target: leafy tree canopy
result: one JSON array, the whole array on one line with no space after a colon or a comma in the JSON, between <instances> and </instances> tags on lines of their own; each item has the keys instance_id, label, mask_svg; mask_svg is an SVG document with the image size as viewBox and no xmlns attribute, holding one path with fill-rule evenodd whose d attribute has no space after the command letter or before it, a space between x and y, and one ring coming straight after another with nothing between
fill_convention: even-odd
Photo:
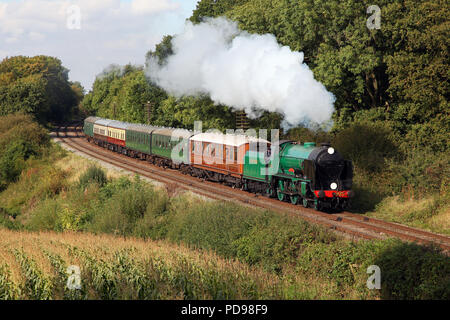
<instances>
[{"instance_id":1,"label":"leafy tree canopy","mask_svg":"<svg viewBox=\"0 0 450 320\"><path fill-rule=\"evenodd\" d=\"M37 56L33 57L15 56L17 57L6 58L0 62L0 115L5 115L17 112L24 112L34 115L40 122L56 122L61 121L70 117L72 112L72 108L80 102L83 96L83 89L79 83L70 83L68 80L68 74L69 70L64 67L59 59L46 56Z\"/></svg>"}]
</instances>

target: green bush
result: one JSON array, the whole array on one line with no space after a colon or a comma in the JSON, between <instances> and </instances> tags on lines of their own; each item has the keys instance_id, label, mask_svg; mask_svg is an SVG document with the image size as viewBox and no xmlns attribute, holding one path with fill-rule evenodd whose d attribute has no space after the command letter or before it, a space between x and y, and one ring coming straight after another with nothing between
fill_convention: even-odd
<instances>
[{"instance_id":1,"label":"green bush","mask_svg":"<svg viewBox=\"0 0 450 320\"><path fill-rule=\"evenodd\" d=\"M150 226L144 222L152 221L154 216L165 211L167 203L167 195L163 195L159 192L155 191L151 186L145 186L138 178L132 182L127 179L118 180L117 182L112 181L100 188L100 200L97 206L93 207L92 222L86 226L88 230L126 235L130 235L134 233L144 236L149 234L152 230L146 230L146 226Z\"/></svg>"},{"instance_id":2,"label":"green bush","mask_svg":"<svg viewBox=\"0 0 450 320\"><path fill-rule=\"evenodd\" d=\"M450 300L450 259L435 247L425 247L414 244L398 242L384 248L377 255L374 264L380 266L382 275L382 280L381 297L385 299L406 299L410 300L415 299L435 299Z\"/></svg>"},{"instance_id":3,"label":"green bush","mask_svg":"<svg viewBox=\"0 0 450 320\"><path fill-rule=\"evenodd\" d=\"M15 182L20 175L22 171L25 167L25 161L31 156L36 154L35 150L31 144L25 141L21 140L14 140L7 146L4 153L0 157L0 190L3 190L10 182Z\"/></svg>"},{"instance_id":4,"label":"green bush","mask_svg":"<svg viewBox=\"0 0 450 320\"><path fill-rule=\"evenodd\" d=\"M100 187L104 186L107 182L107 179L105 171L100 167L94 165L90 167L80 176L79 180L79 184L81 188L85 188L88 184L93 183L97 183Z\"/></svg>"},{"instance_id":5,"label":"green bush","mask_svg":"<svg viewBox=\"0 0 450 320\"><path fill-rule=\"evenodd\" d=\"M161 191L154 191L151 197L147 203L147 207L143 217L141 219L137 220L134 229L133 234L139 237L155 239L161 239L165 237L167 233L167 217L170 201L168 196L165 192Z\"/></svg>"},{"instance_id":6,"label":"green bush","mask_svg":"<svg viewBox=\"0 0 450 320\"><path fill-rule=\"evenodd\" d=\"M387 127L378 123L354 123L336 134L333 143L338 151L347 159L352 160L355 166L369 172L377 172L384 168L386 159L391 159L397 156L399 152L398 148L393 141L393 132Z\"/></svg>"},{"instance_id":7,"label":"green bush","mask_svg":"<svg viewBox=\"0 0 450 320\"><path fill-rule=\"evenodd\" d=\"M59 202L58 202L53 199L46 199L41 202L33 211L30 218L26 223L27 228L31 230L37 231L42 230L57 230L58 220L58 215L62 208Z\"/></svg>"},{"instance_id":8,"label":"green bush","mask_svg":"<svg viewBox=\"0 0 450 320\"><path fill-rule=\"evenodd\" d=\"M0 117L0 150L4 150L0 155L0 191L4 190L10 183L15 182L20 175L22 171L26 166L26 160L33 156L39 156L49 145L49 138L46 130L37 124L30 115L17 114Z\"/></svg>"},{"instance_id":9,"label":"green bush","mask_svg":"<svg viewBox=\"0 0 450 320\"><path fill-rule=\"evenodd\" d=\"M301 220L274 215L271 216L266 225L257 224L245 235L234 241L233 244L236 248L236 256L241 260L247 263L252 264L260 263L268 270L278 272L282 271L283 266L293 264L304 248L312 243L328 243L332 242L336 239L332 234L325 232L322 228L311 225Z\"/></svg>"},{"instance_id":10,"label":"green bush","mask_svg":"<svg viewBox=\"0 0 450 320\"><path fill-rule=\"evenodd\" d=\"M308 247L299 258L297 262L297 271L305 273L311 273L328 278L336 283L341 291L348 287L354 287L364 299L373 296L379 296L384 299L448 299L450 292L450 259L439 250L433 247L425 247L415 244L401 242L400 240L386 240L384 241L361 241L357 243L349 243L337 242L330 244L316 244ZM367 290L366 281L369 276L366 272L369 265L376 265L380 267L381 275L381 291Z\"/></svg>"},{"instance_id":11,"label":"green bush","mask_svg":"<svg viewBox=\"0 0 450 320\"><path fill-rule=\"evenodd\" d=\"M393 173L393 179L387 182L387 187L399 195L409 190L413 193L409 196L418 196L423 194L440 193L444 193L446 187L448 187L450 180L450 156L448 152L434 154L430 148L422 148L418 149L412 149L407 152L404 162L390 161L387 169Z\"/></svg>"},{"instance_id":12,"label":"green bush","mask_svg":"<svg viewBox=\"0 0 450 320\"><path fill-rule=\"evenodd\" d=\"M256 225L263 226L266 222L268 218L266 214L260 211L251 209L234 204L225 202L220 202L214 203L203 201L186 205L189 202L181 198L174 203L171 209L169 221L167 238L177 242L183 242L198 248L209 249L213 250L226 257L230 257L235 256L236 250L233 242L245 235Z\"/></svg>"}]
</instances>

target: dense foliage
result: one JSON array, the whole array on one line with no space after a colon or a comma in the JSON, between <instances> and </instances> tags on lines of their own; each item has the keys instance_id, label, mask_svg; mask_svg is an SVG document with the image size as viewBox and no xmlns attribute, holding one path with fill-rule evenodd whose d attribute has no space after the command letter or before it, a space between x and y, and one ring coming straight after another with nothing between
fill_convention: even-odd
<instances>
[{"instance_id":1,"label":"dense foliage","mask_svg":"<svg viewBox=\"0 0 450 320\"><path fill-rule=\"evenodd\" d=\"M152 187L136 177L132 180L122 177L105 181L94 177L104 176L97 167L87 167L80 177L80 181L88 182L82 186L70 177L79 169L73 169L65 175L55 175L53 181L61 181L62 188L52 190L50 185L35 182L33 176L24 175L12 191L5 194L5 200L0 200L0 210L10 210L15 201L12 197L29 197L22 205L24 213L15 219L18 228L39 231L47 230L60 231L87 231L104 235L96 239L87 232L80 232L73 236L79 245L90 247L88 237L98 245L97 241L108 241L108 251L103 246L102 263L96 262L81 252L77 251L84 267L92 276L83 284L96 287L93 291L101 293L100 298L117 298L122 297L118 290L122 272L114 273L109 268L102 272L108 265L105 253L110 251L126 237L128 243L136 241L129 237L158 240L158 247L167 246L170 242L191 247L200 261L209 261L208 252L213 251L228 262L235 258L248 267L264 270L274 282L283 282L276 296L283 299L338 298L436 299L449 299L449 276L450 260L436 248L403 243L397 240L349 242L323 228L293 217L259 209L253 209L228 202L208 201L189 194L170 195L167 191ZM56 282L44 280L37 267L20 251L15 251L15 257L29 276L25 288L33 288L32 284L39 283L38 287L28 291L29 296L47 294L53 291L44 284ZM366 286L368 265L379 265L382 271L382 290L368 290ZM123 271L131 270L143 280L149 270L140 272L130 264ZM212 290L213 298L230 298L235 296ZM258 297L265 296L263 288L251 290ZM0 295L2 291L1 278L6 276L0 265ZM184 280L189 284L192 274L186 271ZM226 275L222 275L228 285L235 284ZM71 232L52 235L58 237L71 236ZM11 284L6 283L3 290L10 293ZM148 252L152 242L146 242L144 249ZM184 291L186 295L194 299L200 297ZM105 234L120 236L107 240ZM48 191L40 194L36 191L45 187ZM113 260L120 264L121 258L117 257ZM258 269L251 269L254 276ZM1 224L11 227L11 223L5 223ZM167 256L161 263L169 261Z\"/></svg>"},{"instance_id":2,"label":"dense foliage","mask_svg":"<svg viewBox=\"0 0 450 320\"><path fill-rule=\"evenodd\" d=\"M30 115L20 114L17 114L0 117L0 150L3 150L0 154L0 192L10 183L16 181L25 166L25 161L31 157L38 156L44 152L49 143L48 132L34 121Z\"/></svg>"},{"instance_id":3,"label":"dense foliage","mask_svg":"<svg viewBox=\"0 0 450 320\"><path fill-rule=\"evenodd\" d=\"M73 108L77 106L84 96L83 89L79 83L72 83L68 81L68 74L69 70L62 66L61 61L56 58L45 56L26 57L22 56L15 57L7 58L0 62L0 115L6 115L17 112L22 112L31 114L42 123L53 122L59 122L70 118L73 113Z\"/></svg>"},{"instance_id":4,"label":"dense foliage","mask_svg":"<svg viewBox=\"0 0 450 320\"><path fill-rule=\"evenodd\" d=\"M433 151L445 151L449 145L448 133L450 126L448 114L449 72L448 39L450 35L450 24L448 19L450 7L448 1L425 1L413 0L381 1L376 2L381 10L381 29L369 30L365 24L370 15L365 12L372 3L368 1L306 0L290 1L254 0L221 1L201 0L190 20L200 22L204 17L225 15L239 22L241 28L253 33L273 33L281 44L289 46L293 50L305 52L305 61L312 69L316 78L324 84L336 97L335 129L345 128L352 120L384 121L387 127L400 134L416 146L430 146Z\"/></svg>"}]
</instances>

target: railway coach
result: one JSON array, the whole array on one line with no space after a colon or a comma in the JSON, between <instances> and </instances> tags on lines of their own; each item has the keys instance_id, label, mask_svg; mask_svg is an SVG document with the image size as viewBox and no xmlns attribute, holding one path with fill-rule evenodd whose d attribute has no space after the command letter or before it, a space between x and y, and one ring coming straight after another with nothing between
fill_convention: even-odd
<instances>
[{"instance_id":1,"label":"railway coach","mask_svg":"<svg viewBox=\"0 0 450 320\"><path fill-rule=\"evenodd\" d=\"M167 128L156 128L151 135L151 154L154 158L153 162L158 165L164 167L181 168L184 173L188 173L186 166L190 165L190 160L188 150L188 141L194 134L193 132L185 129Z\"/></svg>"},{"instance_id":2,"label":"railway coach","mask_svg":"<svg viewBox=\"0 0 450 320\"><path fill-rule=\"evenodd\" d=\"M113 120L103 119L99 119L94 122L93 129L93 134L94 142L99 145L103 147L107 147L108 145L108 124Z\"/></svg>"},{"instance_id":3,"label":"railway coach","mask_svg":"<svg viewBox=\"0 0 450 320\"><path fill-rule=\"evenodd\" d=\"M140 158L144 160L150 160L151 150L151 133L159 127L141 124L129 124L126 128L126 136L125 138L126 146L128 149L128 155L129 155L135 158Z\"/></svg>"},{"instance_id":4,"label":"railway coach","mask_svg":"<svg viewBox=\"0 0 450 320\"><path fill-rule=\"evenodd\" d=\"M193 175L199 177L218 182L225 182L235 187L245 188L242 182L245 170L249 164L244 164L244 158L246 153L250 148L250 144L253 144L257 149L258 145L264 144L269 148L271 143L266 140L250 137L245 135L212 133L198 133L190 138L190 159Z\"/></svg>"},{"instance_id":5,"label":"railway coach","mask_svg":"<svg viewBox=\"0 0 450 320\"><path fill-rule=\"evenodd\" d=\"M126 144L125 140L126 134L126 130L129 124L122 122L113 120L107 123L107 136L108 148L113 151L126 154L126 147L125 149Z\"/></svg>"},{"instance_id":6,"label":"railway coach","mask_svg":"<svg viewBox=\"0 0 450 320\"><path fill-rule=\"evenodd\" d=\"M83 133L86 135L89 142L94 138L94 125L96 121L102 119L98 117L89 117L84 120Z\"/></svg>"}]
</instances>

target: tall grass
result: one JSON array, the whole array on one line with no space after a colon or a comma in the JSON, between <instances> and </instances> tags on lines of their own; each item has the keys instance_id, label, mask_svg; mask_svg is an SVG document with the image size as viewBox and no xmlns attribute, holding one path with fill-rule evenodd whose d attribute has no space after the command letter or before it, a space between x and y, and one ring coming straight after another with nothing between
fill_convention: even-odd
<instances>
[{"instance_id":1,"label":"tall grass","mask_svg":"<svg viewBox=\"0 0 450 320\"><path fill-rule=\"evenodd\" d=\"M20 277L24 278L23 293L16 289L18 285L12 279L7 267L0 268L0 291L3 299L15 299L19 298L34 299L282 299L287 297L286 293L294 281L286 281L257 267L250 268L246 265L236 261L222 258L210 252L205 252L201 255L185 247L156 242L133 239L122 239L111 236L96 236L88 234L54 233L26 233L0 229L0 245L15 254L10 256L18 262L22 270ZM71 290L66 286L68 275L66 271L67 265L78 265L81 270L82 289ZM51 269L41 268L31 256L30 249L34 255L42 254L51 265ZM32 246L36 241L40 241L40 246ZM19 241L7 240L19 237Z\"/></svg>"},{"instance_id":2,"label":"tall grass","mask_svg":"<svg viewBox=\"0 0 450 320\"><path fill-rule=\"evenodd\" d=\"M31 299L44 300L48 300L52 299L52 294L53 286L52 281L49 275L45 275L39 268L36 263L32 258L28 257L26 253L22 250L12 248L15 257L17 261L20 265L26 281L25 284L25 293L27 298Z\"/></svg>"},{"instance_id":3,"label":"tall grass","mask_svg":"<svg viewBox=\"0 0 450 320\"><path fill-rule=\"evenodd\" d=\"M20 296L20 290L19 288L14 282L11 278L11 272L9 268L8 264L3 264L1 265L0 266L0 300L11 300L18 299Z\"/></svg>"},{"instance_id":4,"label":"tall grass","mask_svg":"<svg viewBox=\"0 0 450 320\"><path fill-rule=\"evenodd\" d=\"M25 229L35 230L74 231L125 237L137 237L154 240L161 240L191 247L199 257L209 250L226 259L236 259L248 266L258 268L270 274L277 281L282 281L283 285L269 289L248 282L249 286L241 287L244 278L230 288L221 279L232 282L236 272L209 273L202 269L200 274L194 270L195 264L169 258L174 264L167 264L167 255L160 261L149 257L143 260L128 252L123 252L114 257L104 258L111 244L107 245L101 253L82 250L86 254L73 257L82 260L90 287L79 297L113 299L120 297L139 298L196 297L279 297L300 298L323 297L344 298L407 297L411 299L430 297L437 299L447 295L448 290L430 291L431 285L441 286L435 280L436 273L444 280L449 269L449 261L442 258L442 254L434 248L404 247L401 242L381 241L351 243L322 228L291 216L240 206L229 202L207 201L191 194L179 194L170 198L165 190L150 186L136 177L132 180L127 178L109 179L103 184L92 180L81 189L79 184L67 184L63 191L35 204L29 211L27 219L22 219ZM387 285L383 292L368 291L365 285L367 266L378 263L387 278L392 277L402 284L398 288ZM414 255L414 259L421 262L419 276L413 270L417 265L403 266L401 271L392 267L394 261L400 264L411 257L404 256L408 253ZM123 271L125 266L132 266L135 274L143 276L137 279ZM419 290L412 290L410 276L414 273L414 279L419 279ZM201 286L191 282L193 278L201 282ZM54 258L52 264L58 270L57 262ZM189 279L183 278L183 272L189 274ZM233 295L231 290L238 290L239 295ZM66 296L59 285L60 294ZM208 278L200 278L206 272ZM61 272L54 275L61 278Z\"/></svg>"}]
</instances>

